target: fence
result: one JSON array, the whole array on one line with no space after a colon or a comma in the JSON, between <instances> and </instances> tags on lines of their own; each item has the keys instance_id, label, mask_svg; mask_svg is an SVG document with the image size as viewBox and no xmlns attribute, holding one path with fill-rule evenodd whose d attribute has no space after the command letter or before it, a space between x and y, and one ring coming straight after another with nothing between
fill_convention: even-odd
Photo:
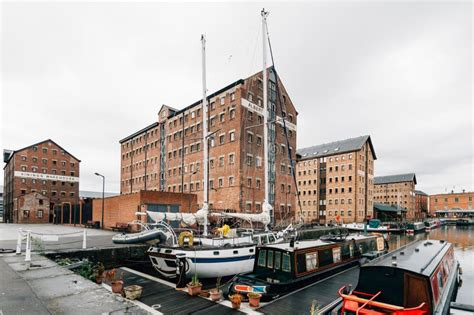
<instances>
[{"instance_id":1,"label":"fence","mask_svg":"<svg viewBox=\"0 0 474 315\"><path fill-rule=\"evenodd\" d=\"M59 237L64 236L82 234L82 240L71 241L69 242L63 242L56 244L48 244L51 245L61 245L82 242L82 249L87 249L87 231L85 228L83 231L67 233L55 234L49 234L33 232L30 230L23 231L21 227L18 232L17 244L16 249L16 254L20 255L22 251L22 244L24 240L26 240L25 257L25 261L27 265L27 269L29 269L31 265L31 252L32 242L33 236L37 236L43 241L55 242L59 242Z\"/></svg>"}]
</instances>

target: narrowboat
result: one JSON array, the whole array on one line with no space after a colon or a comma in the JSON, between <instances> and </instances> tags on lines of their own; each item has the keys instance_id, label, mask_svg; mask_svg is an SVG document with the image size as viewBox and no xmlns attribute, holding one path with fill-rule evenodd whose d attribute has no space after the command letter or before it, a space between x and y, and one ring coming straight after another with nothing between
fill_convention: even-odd
<instances>
[{"instance_id":1,"label":"narrowboat","mask_svg":"<svg viewBox=\"0 0 474 315\"><path fill-rule=\"evenodd\" d=\"M386 226L388 230L388 232L393 233L405 233L406 228L405 224L398 222L385 222L384 221L383 226Z\"/></svg>"},{"instance_id":2,"label":"narrowboat","mask_svg":"<svg viewBox=\"0 0 474 315\"><path fill-rule=\"evenodd\" d=\"M407 224L406 233L412 235L417 233L424 232L426 228L424 223L422 222L412 222Z\"/></svg>"},{"instance_id":3,"label":"narrowboat","mask_svg":"<svg viewBox=\"0 0 474 315\"><path fill-rule=\"evenodd\" d=\"M351 231L357 231L361 232L363 231L372 232L385 233L389 232L389 228L387 226L381 225L381 221L377 219L370 219L367 225L364 223L357 223L343 224L342 226L347 229Z\"/></svg>"},{"instance_id":4,"label":"narrowboat","mask_svg":"<svg viewBox=\"0 0 474 315\"><path fill-rule=\"evenodd\" d=\"M240 292L246 299L246 294L252 292L262 294L261 301L270 301L304 287L338 272L361 263L362 260L381 255L388 250L388 244L381 234L375 235L349 235L343 238L294 241L257 247L256 255L253 272L245 274L238 274L229 282L225 295L228 296Z\"/></svg>"},{"instance_id":5,"label":"narrowboat","mask_svg":"<svg viewBox=\"0 0 474 315\"><path fill-rule=\"evenodd\" d=\"M454 256L454 249L452 244L444 241L424 241L420 240L409 244L395 251L375 259L361 267L358 283L354 290L347 286L340 288L339 293L343 301L338 312L342 314L410 314L449 314L450 302L455 300L460 280L460 267Z\"/></svg>"},{"instance_id":6,"label":"narrowboat","mask_svg":"<svg viewBox=\"0 0 474 315\"><path fill-rule=\"evenodd\" d=\"M424 220L425 229L426 231L430 231L441 226L441 224L440 220L436 219L430 219L425 221Z\"/></svg>"}]
</instances>

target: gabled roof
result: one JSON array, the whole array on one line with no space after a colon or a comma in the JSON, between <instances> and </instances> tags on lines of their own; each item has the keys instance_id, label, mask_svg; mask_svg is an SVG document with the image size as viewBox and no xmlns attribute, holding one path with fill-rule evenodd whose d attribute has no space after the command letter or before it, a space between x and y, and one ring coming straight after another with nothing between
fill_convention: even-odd
<instances>
[{"instance_id":1,"label":"gabled roof","mask_svg":"<svg viewBox=\"0 0 474 315\"><path fill-rule=\"evenodd\" d=\"M387 184L392 183L409 182L413 181L416 185L417 183L415 173L408 173L406 174L401 174L382 176L378 176L374 177L374 184Z\"/></svg>"},{"instance_id":2,"label":"gabled roof","mask_svg":"<svg viewBox=\"0 0 474 315\"><path fill-rule=\"evenodd\" d=\"M66 150L61 146L51 139L46 139L48 140L41 141L37 143L27 146L17 150L14 150L7 161L4 162L7 163L7 164L16 153L32 147L37 146L46 142L50 142L54 144L66 153L75 159L79 162L81 162L80 160Z\"/></svg>"},{"instance_id":3,"label":"gabled roof","mask_svg":"<svg viewBox=\"0 0 474 315\"><path fill-rule=\"evenodd\" d=\"M360 150L364 144L368 141L373 155L373 158L376 159L376 155L372 144L371 137L368 135L363 136L322 144L300 149L297 150L297 155L299 155L301 160L309 159L313 158L329 156L344 153L351 152Z\"/></svg>"}]
</instances>

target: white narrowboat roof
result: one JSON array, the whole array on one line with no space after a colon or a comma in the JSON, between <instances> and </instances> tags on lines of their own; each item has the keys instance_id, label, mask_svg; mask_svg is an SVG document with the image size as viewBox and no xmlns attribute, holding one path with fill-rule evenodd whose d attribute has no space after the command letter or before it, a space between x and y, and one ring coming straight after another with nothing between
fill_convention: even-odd
<instances>
[{"instance_id":1,"label":"white narrowboat roof","mask_svg":"<svg viewBox=\"0 0 474 315\"><path fill-rule=\"evenodd\" d=\"M316 240L303 240L294 242L294 247L290 247L290 242L288 242L266 245L263 247L268 248L272 248L279 249L287 251L292 252L296 250L309 248L313 247L322 246L339 243L334 241L327 241L318 239ZM350 234L346 237L346 241L351 241L352 239L356 240L361 240L373 238L376 236L372 234L365 235L361 234Z\"/></svg>"}]
</instances>

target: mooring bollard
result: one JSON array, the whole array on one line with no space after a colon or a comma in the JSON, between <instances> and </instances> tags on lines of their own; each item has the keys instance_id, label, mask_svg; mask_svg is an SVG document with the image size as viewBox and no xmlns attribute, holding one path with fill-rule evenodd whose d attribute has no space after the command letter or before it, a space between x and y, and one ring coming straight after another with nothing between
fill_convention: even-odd
<instances>
[{"instance_id":1,"label":"mooring bollard","mask_svg":"<svg viewBox=\"0 0 474 315\"><path fill-rule=\"evenodd\" d=\"M27 269L29 269L31 265L31 231L29 230L27 230L26 249L25 260Z\"/></svg>"},{"instance_id":2,"label":"mooring bollard","mask_svg":"<svg viewBox=\"0 0 474 315\"><path fill-rule=\"evenodd\" d=\"M21 254L21 247L23 236L23 232L22 228L19 228L18 232L18 236L16 250L16 254L19 255Z\"/></svg>"},{"instance_id":3,"label":"mooring bollard","mask_svg":"<svg viewBox=\"0 0 474 315\"><path fill-rule=\"evenodd\" d=\"M87 237L87 231L85 228L83 231L83 240L82 249L86 249L87 245L86 239Z\"/></svg>"}]
</instances>

